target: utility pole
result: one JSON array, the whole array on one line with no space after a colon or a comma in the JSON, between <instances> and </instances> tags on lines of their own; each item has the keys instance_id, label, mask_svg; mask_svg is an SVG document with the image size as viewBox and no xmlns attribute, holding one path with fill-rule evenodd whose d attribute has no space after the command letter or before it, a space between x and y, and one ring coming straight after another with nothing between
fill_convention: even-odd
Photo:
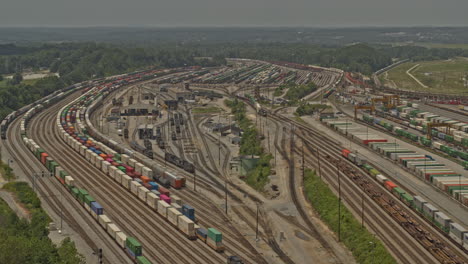
<instances>
[{"instance_id":1,"label":"utility pole","mask_svg":"<svg viewBox=\"0 0 468 264\"><path fill-rule=\"evenodd\" d=\"M259 206L257 201L256 206L256 210L257 208L256 213L256 241L258 241L259 225Z\"/></svg>"},{"instance_id":2,"label":"utility pole","mask_svg":"<svg viewBox=\"0 0 468 264\"><path fill-rule=\"evenodd\" d=\"M103 263L103 257L102 248L98 248L98 263L101 264Z\"/></svg>"},{"instance_id":3,"label":"utility pole","mask_svg":"<svg viewBox=\"0 0 468 264\"><path fill-rule=\"evenodd\" d=\"M320 160L320 154L319 149L317 146L317 151L318 165L319 176L321 180L321 175L322 175L321 171Z\"/></svg>"},{"instance_id":4,"label":"utility pole","mask_svg":"<svg viewBox=\"0 0 468 264\"><path fill-rule=\"evenodd\" d=\"M338 184L338 197L339 195L338 204L338 241L341 241L341 187L340 176L340 172L338 164L338 162L336 168L337 168Z\"/></svg>"},{"instance_id":5,"label":"utility pole","mask_svg":"<svg viewBox=\"0 0 468 264\"><path fill-rule=\"evenodd\" d=\"M302 178L304 181L305 173L305 165L304 150L304 146L305 142L306 141L302 140Z\"/></svg>"},{"instance_id":6,"label":"utility pole","mask_svg":"<svg viewBox=\"0 0 468 264\"><path fill-rule=\"evenodd\" d=\"M227 192L227 176L225 176L225 212L227 216L228 211L228 207Z\"/></svg>"},{"instance_id":7,"label":"utility pole","mask_svg":"<svg viewBox=\"0 0 468 264\"><path fill-rule=\"evenodd\" d=\"M364 187L363 185L361 196L361 210L362 208L361 215L361 221L362 219L361 227L364 228L364 195L365 189L364 191Z\"/></svg>"}]
</instances>

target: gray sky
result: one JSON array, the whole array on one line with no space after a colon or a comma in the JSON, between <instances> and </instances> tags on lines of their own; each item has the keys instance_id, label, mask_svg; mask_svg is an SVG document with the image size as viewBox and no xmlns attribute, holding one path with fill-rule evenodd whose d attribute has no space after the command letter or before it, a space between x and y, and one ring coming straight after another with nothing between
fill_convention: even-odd
<instances>
[{"instance_id":1,"label":"gray sky","mask_svg":"<svg viewBox=\"0 0 468 264\"><path fill-rule=\"evenodd\" d=\"M0 17L0 26L153 26L311 26L315 27L326 26L392 26L433 25L437 26L450 25L468 25L468 0L462 0L165 0L8 0L1 0Z\"/></svg>"}]
</instances>

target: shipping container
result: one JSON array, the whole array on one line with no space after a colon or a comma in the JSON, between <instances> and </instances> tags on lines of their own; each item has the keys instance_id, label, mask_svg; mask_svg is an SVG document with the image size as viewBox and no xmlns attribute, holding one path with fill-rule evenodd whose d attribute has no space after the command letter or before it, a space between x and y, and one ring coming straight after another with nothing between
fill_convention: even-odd
<instances>
[{"instance_id":1,"label":"shipping container","mask_svg":"<svg viewBox=\"0 0 468 264\"><path fill-rule=\"evenodd\" d=\"M102 214L98 216L99 222L99 223L103 228L107 230L107 225L113 222L111 222L111 221L106 215Z\"/></svg>"},{"instance_id":2,"label":"shipping container","mask_svg":"<svg viewBox=\"0 0 468 264\"><path fill-rule=\"evenodd\" d=\"M159 200L158 203L158 213L164 217L165 218L167 218L167 210L170 208L172 208L172 206L164 201L163 200Z\"/></svg>"},{"instance_id":3,"label":"shipping container","mask_svg":"<svg viewBox=\"0 0 468 264\"><path fill-rule=\"evenodd\" d=\"M115 239L117 243L121 248L125 248L125 243L127 236L122 232L118 232L117 234L116 232L116 237Z\"/></svg>"},{"instance_id":4,"label":"shipping container","mask_svg":"<svg viewBox=\"0 0 468 264\"><path fill-rule=\"evenodd\" d=\"M120 228L119 228L114 224L112 223L107 225L107 231L110 236L115 240L116 238L116 233L121 232Z\"/></svg>"},{"instance_id":5,"label":"shipping container","mask_svg":"<svg viewBox=\"0 0 468 264\"><path fill-rule=\"evenodd\" d=\"M136 258L137 256L141 256L142 254L142 246L135 238L131 237L127 237L126 240L125 244L126 248L131 256Z\"/></svg>"},{"instance_id":6,"label":"shipping container","mask_svg":"<svg viewBox=\"0 0 468 264\"><path fill-rule=\"evenodd\" d=\"M195 225L193 221L184 215L178 217L178 228L190 239L195 239L196 237L195 229Z\"/></svg>"},{"instance_id":7,"label":"shipping container","mask_svg":"<svg viewBox=\"0 0 468 264\"><path fill-rule=\"evenodd\" d=\"M450 228L450 224L452 221L448 216L441 212L435 212L434 215L434 220L436 225L444 231L447 232L449 232Z\"/></svg>"}]
</instances>

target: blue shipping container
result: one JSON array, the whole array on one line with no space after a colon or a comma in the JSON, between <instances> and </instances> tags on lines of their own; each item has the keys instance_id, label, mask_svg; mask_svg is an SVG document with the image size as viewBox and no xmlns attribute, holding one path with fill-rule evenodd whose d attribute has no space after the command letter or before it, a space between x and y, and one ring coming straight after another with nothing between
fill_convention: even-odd
<instances>
[{"instance_id":1,"label":"blue shipping container","mask_svg":"<svg viewBox=\"0 0 468 264\"><path fill-rule=\"evenodd\" d=\"M95 202L91 202L91 208L95 214L99 215L103 214L103 208L99 203L94 201Z\"/></svg>"},{"instance_id":2,"label":"blue shipping container","mask_svg":"<svg viewBox=\"0 0 468 264\"><path fill-rule=\"evenodd\" d=\"M206 241L207 235L207 230L203 228L198 228L197 231L197 236L204 241Z\"/></svg>"},{"instance_id":3,"label":"blue shipping container","mask_svg":"<svg viewBox=\"0 0 468 264\"><path fill-rule=\"evenodd\" d=\"M193 221L195 221L195 209L189 205L185 204L183 204L182 207L182 214L187 217Z\"/></svg>"},{"instance_id":4,"label":"blue shipping container","mask_svg":"<svg viewBox=\"0 0 468 264\"><path fill-rule=\"evenodd\" d=\"M141 184L144 182L140 179L138 178L137 178L136 177L135 181Z\"/></svg>"},{"instance_id":5,"label":"blue shipping container","mask_svg":"<svg viewBox=\"0 0 468 264\"><path fill-rule=\"evenodd\" d=\"M149 182L149 185L151 185L151 189L154 190L158 190L159 187L157 183L155 182Z\"/></svg>"}]
</instances>

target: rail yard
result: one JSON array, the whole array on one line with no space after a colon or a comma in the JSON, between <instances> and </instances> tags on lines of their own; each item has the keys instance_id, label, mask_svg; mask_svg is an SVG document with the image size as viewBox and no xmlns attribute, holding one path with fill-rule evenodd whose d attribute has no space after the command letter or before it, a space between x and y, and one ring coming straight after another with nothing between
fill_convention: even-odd
<instances>
[{"instance_id":1,"label":"rail yard","mask_svg":"<svg viewBox=\"0 0 468 264\"><path fill-rule=\"evenodd\" d=\"M462 101L456 101L461 107L449 107L438 99L384 88L370 88L361 80L342 70L285 62L242 59L227 59L229 65L217 67L188 67L144 70L75 84L10 114L1 122L2 156L14 160L19 171L32 185L52 214L58 215L83 243L85 252L103 251L103 263L353 263L353 251L344 245L342 236L324 223L308 201L304 185L304 171L309 168L321 178L352 214L386 249L397 263L468 263L468 125ZM286 98L287 91L278 92L277 87L305 87L311 83L317 87L309 94L296 100ZM333 111L320 111L301 117L294 113L303 104L322 104ZM259 148L250 152L244 143L254 134L253 145L258 144ZM341 214L337 222L341 231ZM256 172L263 177L253 178Z\"/></svg>"}]
</instances>

